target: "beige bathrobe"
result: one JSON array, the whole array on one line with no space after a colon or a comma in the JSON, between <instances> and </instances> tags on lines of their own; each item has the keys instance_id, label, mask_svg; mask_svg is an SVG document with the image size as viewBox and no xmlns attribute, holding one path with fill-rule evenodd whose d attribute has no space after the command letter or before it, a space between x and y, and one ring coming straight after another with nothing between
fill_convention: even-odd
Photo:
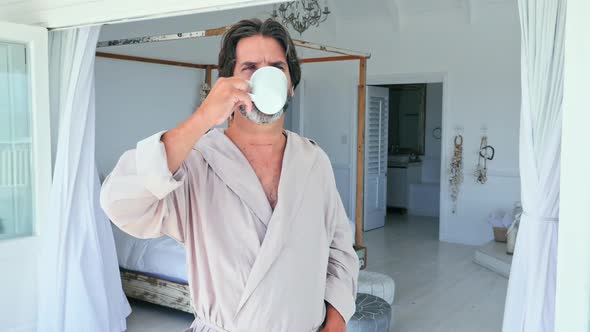
<instances>
[{"instance_id":1,"label":"beige bathrobe","mask_svg":"<svg viewBox=\"0 0 590 332\"><path fill-rule=\"evenodd\" d=\"M347 321L354 314L358 263L352 244L351 229L337 190L330 162L326 154L313 142L288 131L276 207L273 211L258 179L246 158L221 129L214 129L200 139L176 173L172 175L168 168L165 149L159 133L139 142L135 150L126 151L102 187L101 205L114 223L129 234L141 238L152 238L168 235L184 245L187 253L187 267L192 302L196 319L192 326L194 331L293 331L298 332L317 331L324 321L326 301L333 305Z\"/></svg>"}]
</instances>

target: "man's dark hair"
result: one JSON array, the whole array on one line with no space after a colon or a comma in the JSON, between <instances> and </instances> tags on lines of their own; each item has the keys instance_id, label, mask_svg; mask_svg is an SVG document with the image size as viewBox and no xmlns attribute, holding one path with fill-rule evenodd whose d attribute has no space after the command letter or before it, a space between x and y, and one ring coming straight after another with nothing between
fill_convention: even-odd
<instances>
[{"instance_id":1,"label":"man's dark hair","mask_svg":"<svg viewBox=\"0 0 590 332\"><path fill-rule=\"evenodd\" d=\"M229 77L233 76L234 70L236 64L237 46L241 39L259 35L266 37L275 39L281 46L285 53L290 75L292 85L295 89L301 80L301 70L299 61L297 57L295 46L286 28L282 25L272 19L268 19L264 22L259 19L249 19L247 20L242 20L231 27L224 35L218 61L219 73L219 77Z\"/></svg>"}]
</instances>

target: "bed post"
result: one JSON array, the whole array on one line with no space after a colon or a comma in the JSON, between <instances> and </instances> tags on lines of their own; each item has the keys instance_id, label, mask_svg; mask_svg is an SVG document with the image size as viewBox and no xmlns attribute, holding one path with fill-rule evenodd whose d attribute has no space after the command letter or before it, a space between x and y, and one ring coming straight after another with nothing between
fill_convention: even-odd
<instances>
[{"instance_id":1,"label":"bed post","mask_svg":"<svg viewBox=\"0 0 590 332\"><path fill-rule=\"evenodd\" d=\"M364 179L364 153L365 125L366 73L366 58L359 58L359 65L358 108L357 147L357 170L356 175L357 179L356 190L356 225L355 244L357 248L362 247L363 223Z\"/></svg>"},{"instance_id":2,"label":"bed post","mask_svg":"<svg viewBox=\"0 0 590 332\"><path fill-rule=\"evenodd\" d=\"M206 68L206 72L205 81L208 85L211 89L212 87L211 83L212 79L212 66L207 66Z\"/></svg>"}]
</instances>

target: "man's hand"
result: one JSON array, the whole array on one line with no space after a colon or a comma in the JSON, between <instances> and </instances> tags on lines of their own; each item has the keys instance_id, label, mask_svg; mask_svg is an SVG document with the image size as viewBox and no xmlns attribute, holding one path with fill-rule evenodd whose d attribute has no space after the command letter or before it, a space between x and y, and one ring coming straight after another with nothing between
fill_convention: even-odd
<instances>
[{"instance_id":1,"label":"man's hand","mask_svg":"<svg viewBox=\"0 0 590 332\"><path fill-rule=\"evenodd\" d=\"M326 321L324 327L320 332L346 332L346 324L344 318L340 314L333 306L326 302Z\"/></svg>"},{"instance_id":2,"label":"man's hand","mask_svg":"<svg viewBox=\"0 0 590 332\"><path fill-rule=\"evenodd\" d=\"M211 126L220 125L228 118L237 106L244 105L248 113L252 108L252 102L248 93L250 88L248 82L240 78L236 77L224 78L223 77L218 79L207 97L199 108L204 114Z\"/></svg>"},{"instance_id":3,"label":"man's hand","mask_svg":"<svg viewBox=\"0 0 590 332\"><path fill-rule=\"evenodd\" d=\"M230 116L237 106L244 106L249 113L252 108L252 102L248 94L249 88L248 82L238 77L232 77L230 78L219 78L207 97L200 106L197 112L195 112L186 120L174 128L166 132L161 139L165 146L169 170L174 173L179 169L182 163L187 157L195 143L210 129L215 126L221 124Z\"/></svg>"}]
</instances>

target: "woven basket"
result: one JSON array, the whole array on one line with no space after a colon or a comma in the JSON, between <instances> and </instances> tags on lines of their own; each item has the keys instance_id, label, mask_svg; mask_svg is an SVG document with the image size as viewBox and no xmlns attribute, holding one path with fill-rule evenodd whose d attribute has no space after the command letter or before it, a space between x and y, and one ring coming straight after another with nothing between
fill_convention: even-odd
<instances>
[{"instance_id":1,"label":"woven basket","mask_svg":"<svg viewBox=\"0 0 590 332\"><path fill-rule=\"evenodd\" d=\"M497 242L503 242L503 243L507 242L507 229L502 227L493 227L494 239Z\"/></svg>"}]
</instances>

